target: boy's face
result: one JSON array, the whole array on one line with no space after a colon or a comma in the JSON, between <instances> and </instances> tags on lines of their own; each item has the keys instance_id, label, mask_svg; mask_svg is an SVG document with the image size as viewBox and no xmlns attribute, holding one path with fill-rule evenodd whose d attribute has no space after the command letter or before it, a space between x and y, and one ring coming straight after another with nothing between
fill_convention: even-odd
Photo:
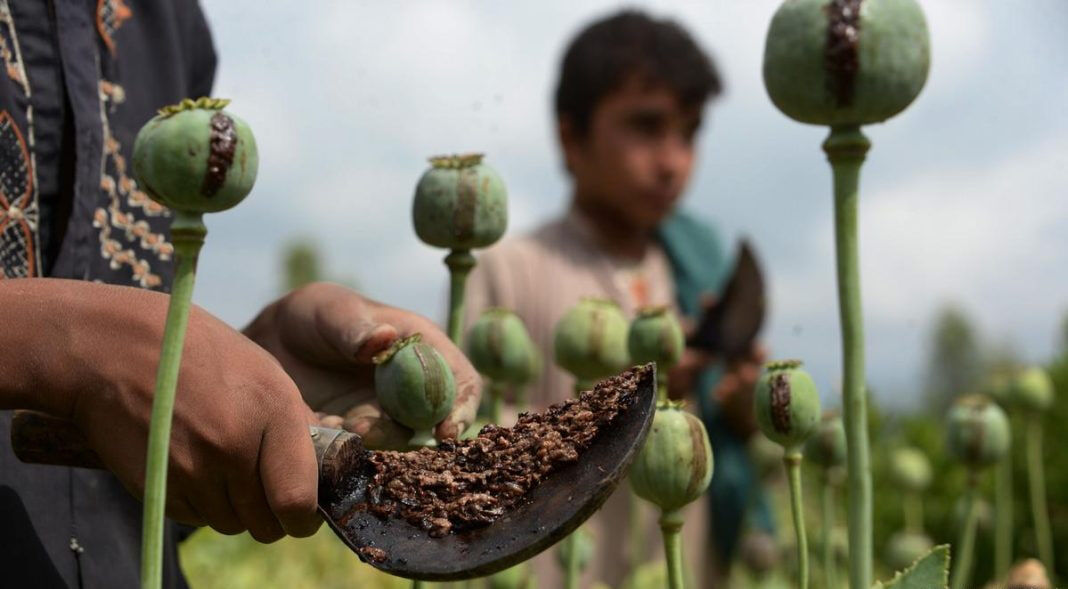
<instances>
[{"instance_id":1,"label":"boy's face","mask_svg":"<svg viewBox=\"0 0 1068 589\"><path fill-rule=\"evenodd\" d=\"M663 86L646 84L643 79L634 77L616 91L603 98L595 108L586 134L578 134L565 120L561 122L560 135L568 168L575 183L575 197L586 210L600 211L638 230L651 231L671 212L685 187L692 171L695 153L694 139L701 122L701 106L683 108L673 91Z\"/></svg>"}]
</instances>

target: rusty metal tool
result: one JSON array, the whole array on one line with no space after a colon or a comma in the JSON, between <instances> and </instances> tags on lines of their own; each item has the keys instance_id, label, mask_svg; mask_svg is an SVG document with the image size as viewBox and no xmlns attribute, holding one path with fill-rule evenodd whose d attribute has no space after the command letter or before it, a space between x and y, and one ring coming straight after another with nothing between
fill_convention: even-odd
<instances>
[{"instance_id":1,"label":"rusty metal tool","mask_svg":"<svg viewBox=\"0 0 1068 589\"><path fill-rule=\"evenodd\" d=\"M647 434L654 414L656 395L655 372L651 366L642 370L630 402L605 429L601 430L576 461L550 473L518 504L488 526L435 538L401 518L376 516L357 504L368 502L367 484L373 468L365 457L374 451L364 449L361 437L341 430L314 427L310 428L319 466L319 512L338 537L364 561L390 574L413 579L441 581L482 577L527 560L567 536L601 506L624 476ZM100 458L91 450L85 437L73 422L30 411L16 411L12 423L12 448L23 462L94 468L104 468Z\"/></svg>"},{"instance_id":2,"label":"rusty metal tool","mask_svg":"<svg viewBox=\"0 0 1068 589\"><path fill-rule=\"evenodd\" d=\"M719 298L706 310L688 341L688 346L708 351L728 361L748 353L764 321L766 306L764 278L752 247L746 239L740 240L734 268Z\"/></svg>"}]
</instances>

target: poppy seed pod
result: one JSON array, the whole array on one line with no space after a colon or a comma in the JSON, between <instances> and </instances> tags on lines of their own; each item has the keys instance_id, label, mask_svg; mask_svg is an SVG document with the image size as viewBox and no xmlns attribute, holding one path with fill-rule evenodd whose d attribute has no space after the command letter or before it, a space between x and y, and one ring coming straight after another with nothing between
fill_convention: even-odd
<instances>
[{"instance_id":1,"label":"poppy seed pod","mask_svg":"<svg viewBox=\"0 0 1068 589\"><path fill-rule=\"evenodd\" d=\"M142 127L136 138L133 153L133 167L138 183L152 199L172 209L194 213L217 212L231 208L243 200L253 187L258 171L258 154L255 139L248 125L241 119L222 109L230 102L224 99L201 98L195 101L187 99L176 105L165 107Z\"/></svg>"},{"instance_id":2,"label":"poppy seed pod","mask_svg":"<svg viewBox=\"0 0 1068 589\"><path fill-rule=\"evenodd\" d=\"M678 363L685 348L685 340L681 326L675 314L665 306L642 308L629 327L627 341L631 363L656 363L659 370L664 371Z\"/></svg>"},{"instance_id":3,"label":"poppy seed pod","mask_svg":"<svg viewBox=\"0 0 1068 589\"><path fill-rule=\"evenodd\" d=\"M711 481L713 470L713 458L706 430L698 418L683 409L681 403L667 401L658 404L651 428L643 445L629 471L630 486L638 496L658 506L664 512L673 512L700 497Z\"/></svg>"},{"instance_id":4,"label":"poppy seed pod","mask_svg":"<svg viewBox=\"0 0 1068 589\"><path fill-rule=\"evenodd\" d=\"M929 35L923 11L915 0L786 0L772 18L766 41L763 68L764 81L771 100L783 113L799 122L831 126L860 125L882 122L906 108L920 92L926 81L930 59Z\"/></svg>"},{"instance_id":5,"label":"poppy seed pod","mask_svg":"<svg viewBox=\"0 0 1068 589\"><path fill-rule=\"evenodd\" d=\"M497 173L483 162L481 154L430 157L431 167L421 177L416 187L413 205L413 220L417 236L425 243L435 247L458 250L486 247L498 241L507 228L507 195L505 185Z\"/></svg>"},{"instance_id":6,"label":"poppy seed pod","mask_svg":"<svg viewBox=\"0 0 1068 589\"><path fill-rule=\"evenodd\" d=\"M887 565L893 570L902 570L913 564L917 560L929 552L934 546L932 540L925 534L921 532L913 532L904 530L895 533L891 536L886 546L884 557Z\"/></svg>"},{"instance_id":7,"label":"poppy seed pod","mask_svg":"<svg viewBox=\"0 0 1068 589\"><path fill-rule=\"evenodd\" d=\"M760 428L766 436L789 450L802 444L813 434L819 422L821 412L818 392L815 384L807 372L801 369L802 362L795 360L768 363L765 372L758 381L754 396L754 403L757 421Z\"/></svg>"},{"instance_id":8,"label":"poppy seed pod","mask_svg":"<svg viewBox=\"0 0 1068 589\"><path fill-rule=\"evenodd\" d=\"M627 347L628 322L619 308L614 302L605 299L585 298L566 312L556 325L554 331L554 348L556 363L582 381L601 379L614 374L625 368L629 362Z\"/></svg>"},{"instance_id":9,"label":"poppy seed pod","mask_svg":"<svg viewBox=\"0 0 1068 589\"><path fill-rule=\"evenodd\" d=\"M846 441L844 427L841 417L836 413L825 413L822 418L815 432L805 444L804 457L824 469L840 467L845 464L846 456Z\"/></svg>"},{"instance_id":10,"label":"poppy seed pod","mask_svg":"<svg viewBox=\"0 0 1068 589\"><path fill-rule=\"evenodd\" d=\"M1015 407L1016 400L1014 393L1014 375L1008 371L999 371L990 376L984 391L991 398L1008 411Z\"/></svg>"},{"instance_id":11,"label":"poppy seed pod","mask_svg":"<svg viewBox=\"0 0 1068 589\"><path fill-rule=\"evenodd\" d=\"M994 522L994 509L990 502L976 496L974 506L977 531L986 531L990 530ZM969 506L967 497L963 495L958 497L954 503L953 510L953 525L957 530L965 527Z\"/></svg>"},{"instance_id":12,"label":"poppy seed pod","mask_svg":"<svg viewBox=\"0 0 1068 589\"><path fill-rule=\"evenodd\" d=\"M1037 412L1048 410L1053 404L1055 393L1053 384L1047 372L1039 367L1032 367L1022 371L1013 381L1011 388L1014 401L1016 405L1028 411Z\"/></svg>"},{"instance_id":13,"label":"poppy seed pod","mask_svg":"<svg viewBox=\"0 0 1068 589\"><path fill-rule=\"evenodd\" d=\"M1011 441L1009 423L1006 415L1002 409L988 397L981 395L968 395L958 399L950 409L947 418L947 445L950 453L969 468L980 469L998 462L1009 449Z\"/></svg>"},{"instance_id":14,"label":"poppy seed pod","mask_svg":"<svg viewBox=\"0 0 1068 589\"><path fill-rule=\"evenodd\" d=\"M892 454L890 460L890 478L900 490L920 493L926 490L930 484L933 476L930 462L925 454L916 448L908 447L903 447L895 450Z\"/></svg>"},{"instance_id":15,"label":"poppy seed pod","mask_svg":"<svg viewBox=\"0 0 1068 589\"><path fill-rule=\"evenodd\" d=\"M467 341L468 356L475 368L482 374L496 382L514 384L523 384L529 381L532 364L536 362L532 357L536 353L534 345L521 319L514 313L505 309L489 309L481 314L468 332Z\"/></svg>"},{"instance_id":16,"label":"poppy seed pod","mask_svg":"<svg viewBox=\"0 0 1068 589\"><path fill-rule=\"evenodd\" d=\"M419 333L397 341L387 350L375 356L375 389L380 405L392 419L414 430L415 434L409 443L413 446L431 446L436 445L432 429L450 413L455 397L455 382L453 374L446 361L436 349L422 342Z\"/></svg>"}]
</instances>

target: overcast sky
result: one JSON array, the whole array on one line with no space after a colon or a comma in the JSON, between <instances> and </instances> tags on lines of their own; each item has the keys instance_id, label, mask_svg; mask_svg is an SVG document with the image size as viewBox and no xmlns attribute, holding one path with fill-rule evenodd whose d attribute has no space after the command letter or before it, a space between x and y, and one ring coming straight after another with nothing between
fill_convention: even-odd
<instances>
[{"instance_id":1,"label":"overcast sky","mask_svg":"<svg viewBox=\"0 0 1068 589\"><path fill-rule=\"evenodd\" d=\"M292 237L315 236L332 276L355 278L368 295L442 319L445 295L443 252L421 245L409 224L412 189L430 154L482 150L510 189L511 232L527 231L564 210L568 194L551 131L550 95L563 45L585 22L627 5L678 19L715 58L727 83L726 95L712 106L700 139L699 165L684 205L715 223L729 240L749 235L758 245L771 285L771 316L764 335L775 356L804 358L829 400L839 380L840 354L834 273L830 172L819 146L827 131L787 120L768 100L760 76L764 36L777 0L623 3L602 1L418 2L201 0L214 31L220 60L215 95L234 99L231 110L248 120L256 135L261 155L259 181L251 197L235 210L211 217L195 301L239 327L279 293L279 250ZM1068 1L925 0L934 54L929 82L913 107L888 123L866 130L874 142L862 178L861 255L870 380L883 404L904 405L919 394L926 335L932 315L948 300L962 304L992 341L1012 343L1031 362L1051 355L1057 325L1068 304Z\"/></svg>"}]
</instances>

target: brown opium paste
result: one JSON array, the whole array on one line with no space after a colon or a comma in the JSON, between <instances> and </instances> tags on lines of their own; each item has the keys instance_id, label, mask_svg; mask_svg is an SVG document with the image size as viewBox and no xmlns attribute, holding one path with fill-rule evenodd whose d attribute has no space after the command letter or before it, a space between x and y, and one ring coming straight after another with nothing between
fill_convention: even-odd
<instances>
[{"instance_id":1,"label":"brown opium paste","mask_svg":"<svg viewBox=\"0 0 1068 589\"><path fill-rule=\"evenodd\" d=\"M577 461L598 435L611 435L611 426L620 414L638 400L638 384L650 366L633 369L596 385L595 389L540 413L523 413L515 426L508 428L491 425L484 426L476 438L462 441L446 440L436 448L424 448L410 452L371 452L362 457L374 472L367 483L367 502L357 505L354 510L366 510L380 517L400 518L438 538L452 532L461 532L490 524L522 501L525 495L551 473Z\"/></svg>"}]
</instances>

